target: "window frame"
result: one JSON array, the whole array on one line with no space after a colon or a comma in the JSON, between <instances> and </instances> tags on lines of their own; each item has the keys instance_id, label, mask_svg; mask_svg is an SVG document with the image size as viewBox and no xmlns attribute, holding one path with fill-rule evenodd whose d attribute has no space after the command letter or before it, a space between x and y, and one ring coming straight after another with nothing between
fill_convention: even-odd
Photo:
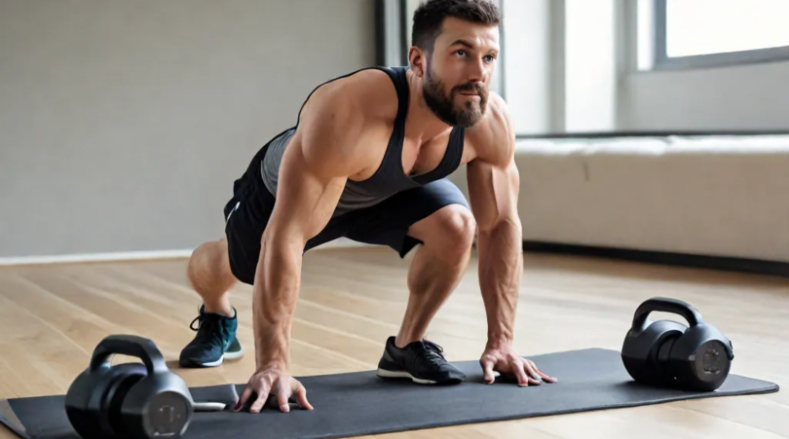
<instances>
[{"instance_id":1,"label":"window frame","mask_svg":"<svg viewBox=\"0 0 789 439\"><path fill-rule=\"evenodd\" d=\"M789 61L789 46L710 54L675 57L668 57L667 52L667 0L653 0L652 8L653 28L653 51L652 70L681 70L722 67L774 62Z\"/></svg>"}]
</instances>

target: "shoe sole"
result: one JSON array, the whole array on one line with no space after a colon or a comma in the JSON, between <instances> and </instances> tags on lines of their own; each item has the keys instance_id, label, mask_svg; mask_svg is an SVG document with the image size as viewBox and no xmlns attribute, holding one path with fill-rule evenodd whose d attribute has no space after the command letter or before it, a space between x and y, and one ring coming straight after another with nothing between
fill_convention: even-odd
<instances>
[{"instance_id":1,"label":"shoe sole","mask_svg":"<svg viewBox=\"0 0 789 439\"><path fill-rule=\"evenodd\" d=\"M226 352L223 356L224 359L230 361L239 359L243 357L244 353L244 349L242 347L240 350L232 352Z\"/></svg>"},{"instance_id":2,"label":"shoe sole","mask_svg":"<svg viewBox=\"0 0 789 439\"><path fill-rule=\"evenodd\" d=\"M180 362L181 367L188 367L192 368L197 367L202 367L207 368L220 366L225 360L230 361L237 360L243 357L244 353L243 348L238 351L231 352L227 352L220 357L219 359L212 362L207 362L203 363L195 361Z\"/></svg>"},{"instance_id":3,"label":"shoe sole","mask_svg":"<svg viewBox=\"0 0 789 439\"><path fill-rule=\"evenodd\" d=\"M380 368L376 372L378 377L384 378L401 379L409 379L415 383L419 384L428 385L432 385L458 382L463 380L451 379L445 382L440 382L433 380L418 378L405 371L393 371Z\"/></svg>"}]
</instances>

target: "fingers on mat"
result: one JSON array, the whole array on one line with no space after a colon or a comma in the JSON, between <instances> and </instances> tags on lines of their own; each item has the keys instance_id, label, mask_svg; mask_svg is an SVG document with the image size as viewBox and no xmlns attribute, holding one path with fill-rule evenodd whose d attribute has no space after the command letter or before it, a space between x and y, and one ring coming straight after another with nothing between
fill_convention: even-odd
<instances>
[{"instance_id":1,"label":"fingers on mat","mask_svg":"<svg viewBox=\"0 0 789 439\"><path fill-rule=\"evenodd\" d=\"M489 360L482 360L481 363L484 373L484 381L489 384L494 382L497 375L496 374L493 369L493 362Z\"/></svg>"},{"instance_id":2,"label":"fingers on mat","mask_svg":"<svg viewBox=\"0 0 789 439\"><path fill-rule=\"evenodd\" d=\"M313 410L313 406L309 402L307 398L307 392L305 387L302 386L296 391L294 395L298 404L300 408L309 410Z\"/></svg>"}]
</instances>

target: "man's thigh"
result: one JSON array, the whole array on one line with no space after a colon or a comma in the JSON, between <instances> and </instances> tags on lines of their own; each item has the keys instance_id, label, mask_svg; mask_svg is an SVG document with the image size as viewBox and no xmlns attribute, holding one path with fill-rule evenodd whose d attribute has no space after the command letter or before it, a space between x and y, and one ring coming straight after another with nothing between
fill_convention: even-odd
<instances>
[{"instance_id":1,"label":"man's thigh","mask_svg":"<svg viewBox=\"0 0 789 439\"><path fill-rule=\"evenodd\" d=\"M228 244L228 253L231 270L236 278L245 283L252 285L253 283L261 249L261 239L275 204L275 198L267 189L260 178L254 178L237 185L234 196L226 205L224 210L226 222L225 233Z\"/></svg>"},{"instance_id":2,"label":"man's thigh","mask_svg":"<svg viewBox=\"0 0 789 439\"><path fill-rule=\"evenodd\" d=\"M469 209L469 203L460 189L448 179L443 179L422 186L399 193L370 208L350 213L345 220L343 235L352 240L364 243L389 246L403 257L422 241L413 236L409 236L409 228L414 224L423 220L446 206L457 204Z\"/></svg>"}]
</instances>

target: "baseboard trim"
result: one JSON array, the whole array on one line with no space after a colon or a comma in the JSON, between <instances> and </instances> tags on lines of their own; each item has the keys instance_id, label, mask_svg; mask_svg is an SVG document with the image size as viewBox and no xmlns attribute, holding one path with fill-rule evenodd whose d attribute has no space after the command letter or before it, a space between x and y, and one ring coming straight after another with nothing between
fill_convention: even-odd
<instances>
[{"instance_id":1,"label":"baseboard trim","mask_svg":"<svg viewBox=\"0 0 789 439\"><path fill-rule=\"evenodd\" d=\"M127 252L92 253L80 254L48 255L36 256L12 257L0 258L0 266L38 265L47 264L57 264L99 262L130 261L168 259L185 258L190 256L194 250L191 249L178 250L145 251Z\"/></svg>"},{"instance_id":2,"label":"baseboard trim","mask_svg":"<svg viewBox=\"0 0 789 439\"><path fill-rule=\"evenodd\" d=\"M656 251L628 249L611 247L568 244L534 241L523 241L523 248L525 252L566 254L643 262L667 265L741 272L789 277L789 263L784 262L753 259Z\"/></svg>"},{"instance_id":3,"label":"baseboard trim","mask_svg":"<svg viewBox=\"0 0 789 439\"><path fill-rule=\"evenodd\" d=\"M83 263L98 262L115 262L130 261L176 259L187 258L191 256L193 249L183 249L179 250L166 250L98 253L52 255L13 257L0 257L0 267L5 266ZM312 251L327 249L364 247L370 245L353 241L345 238L341 238L322 245Z\"/></svg>"}]
</instances>

